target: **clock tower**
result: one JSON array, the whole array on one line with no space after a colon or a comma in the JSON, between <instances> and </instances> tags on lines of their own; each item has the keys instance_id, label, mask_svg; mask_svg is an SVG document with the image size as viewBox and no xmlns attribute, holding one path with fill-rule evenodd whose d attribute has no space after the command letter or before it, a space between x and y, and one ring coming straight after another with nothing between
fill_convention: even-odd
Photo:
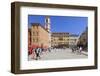
<instances>
[{"instance_id":1,"label":"clock tower","mask_svg":"<svg viewBox=\"0 0 100 76\"><path fill-rule=\"evenodd\" d=\"M49 38L49 49L51 46L51 25L50 18L51 17L47 16L45 18L45 28L49 33L48 32Z\"/></svg>"},{"instance_id":2,"label":"clock tower","mask_svg":"<svg viewBox=\"0 0 100 76\"><path fill-rule=\"evenodd\" d=\"M45 28L48 32L52 32L50 30L50 23L51 25L50 21L50 17L48 16L46 16L45 19Z\"/></svg>"}]
</instances>

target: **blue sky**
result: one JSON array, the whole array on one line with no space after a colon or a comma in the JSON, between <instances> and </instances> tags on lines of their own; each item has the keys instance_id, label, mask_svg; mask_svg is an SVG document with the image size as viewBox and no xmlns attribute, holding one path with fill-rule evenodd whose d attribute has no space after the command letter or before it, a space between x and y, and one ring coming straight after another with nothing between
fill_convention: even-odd
<instances>
[{"instance_id":1,"label":"blue sky","mask_svg":"<svg viewBox=\"0 0 100 76\"><path fill-rule=\"evenodd\" d=\"M88 25L88 17L82 17L68 16L48 16L50 17L51 25L51 32L69 32L71 34L76 34L80 35L85 29ZM39 15L28 15L28 26L31 26L31 23L38 23L42 24L43 27L45 24L45 16Z\"/></svg>"}]
</instances>

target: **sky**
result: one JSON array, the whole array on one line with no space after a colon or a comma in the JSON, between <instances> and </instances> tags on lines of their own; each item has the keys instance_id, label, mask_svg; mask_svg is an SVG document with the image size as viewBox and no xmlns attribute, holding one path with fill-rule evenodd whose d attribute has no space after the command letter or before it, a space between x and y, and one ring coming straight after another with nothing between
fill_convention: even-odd
<instances>
[{"instance_id":1,"label":"sky","mask_svg":"<svg viewBox=\"0 0 100 76\"><path fill-rule=\"evenodd\" d=\"M88 17L84 17L70 16L48 16L50 17L51 27L51 32L67 32L71 34L75 34L80 35L84 30L85 32L85 29L88 25ZM40 23L43 27L45 24L45 16L41 15L28 15L28 27L32 26L31 25L31 23Z\"/></svg>"}]
</instances>

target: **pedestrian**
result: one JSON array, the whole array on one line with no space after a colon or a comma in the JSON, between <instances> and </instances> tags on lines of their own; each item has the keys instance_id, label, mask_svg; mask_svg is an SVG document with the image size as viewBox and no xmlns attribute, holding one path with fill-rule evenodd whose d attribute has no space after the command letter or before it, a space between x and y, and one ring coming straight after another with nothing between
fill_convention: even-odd
<instances>
[{"instance_id":1,"label":"pedestrian","mask_svg":"<svg viewBox=\"0 0 100 76\"><path fill-rule=\"evenodd\" d=\"M39 48L39 52L40 54L38 55L42 54L42 48Z\"/></svg>"},{"instance_id":2,"label":"pedestrian","mask_svg":"<svg viewBox=\"0 0 100 76\"><path fill-rule=\"evenodd\" d=\"M82 51L82 49L81 45L79 49L80 55Z\"/></svg>"},{"instance_id":3,"label":"pedestrian","mask_svg":"<svg viewBox=\"0 0 100 76\"><path fill-rule=\"evenodd\" d=\"M40 48L37 47L35 50L36 58L36 60L40 59L40 50L41 52Z\"/></svg>"},{"instance_id":4,"label":"pedestrian","mask_svg":"<svg viewBox=\"0 0 100 76\"><path fill-rule=\"evenodd\" d=\"M51 52L51 48L49 46L48 51Z\"/></svg>"},{"instance_id":5,"label":"pedestrian","mask_svg":"<svg viewBox=\"0 0 100 76\"><path fill-rule=\"evenodd\" d=\"M32 59L36 58L35 57L35 52L33 47L32 52Z\"/></svg>"},{"instance_id":6,"label":"pedestrian","mask_svg":"<svg viewBox=\"0 0 100 76\"><path fill-rule=\"evenodd\" d=\"M77 45L75 51L78 55L80 52L79 47Z\"/></svg>"},{"instance_id":7,"label":"pedestrian","mask_svg":"<svg viewBox=\"0 0 100 76\"><path fill-rule=\"evenodd\" d=\"M72 53L75 53L76 49L76 47L74 45L72 48Z\"/></svg>"},{"instance_id":8,"label":"pedestrian","mask_svg":"<svg viewBox=\"0 0 100 76\"><path fill-rule=\"evenodd\" d=\"M72 48L72 53L74 53L74 48Z\"/></svg>"},{"instance_id":9,"label":"pedestrian","mask_svg":"<svg viewBox=\"0 0 100 76\"><path fill-rule=\"evenodd\" d=\"M44 48L41 48L42 53L44 50Z\"/></svg>"}]
</instances>

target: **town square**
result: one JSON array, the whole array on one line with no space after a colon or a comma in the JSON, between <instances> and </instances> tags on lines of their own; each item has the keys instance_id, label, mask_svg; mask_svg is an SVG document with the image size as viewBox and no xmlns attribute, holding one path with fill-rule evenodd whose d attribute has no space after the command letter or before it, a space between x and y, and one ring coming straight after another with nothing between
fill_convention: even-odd
<instances>
[{"instance_id":1,"label":"town square","mask_svg":"<svg viewBox=\"0 0 100 76\"><path fill-rule=\"evenodd\" d=\"M69 17L63 16L65 17L55 16L40 16L30 15L29 17L28 34L28 60L48 60L65 59L76 59L87 58L88 56L88 50L87 45L88 47L88 40L87 42L88 36L87 38L88 31L87 22L87 18L81 17ZM78 26L73 26L76 25ZM82 25L83 24L85 25Z\"/></svg>"}]
</instances>

